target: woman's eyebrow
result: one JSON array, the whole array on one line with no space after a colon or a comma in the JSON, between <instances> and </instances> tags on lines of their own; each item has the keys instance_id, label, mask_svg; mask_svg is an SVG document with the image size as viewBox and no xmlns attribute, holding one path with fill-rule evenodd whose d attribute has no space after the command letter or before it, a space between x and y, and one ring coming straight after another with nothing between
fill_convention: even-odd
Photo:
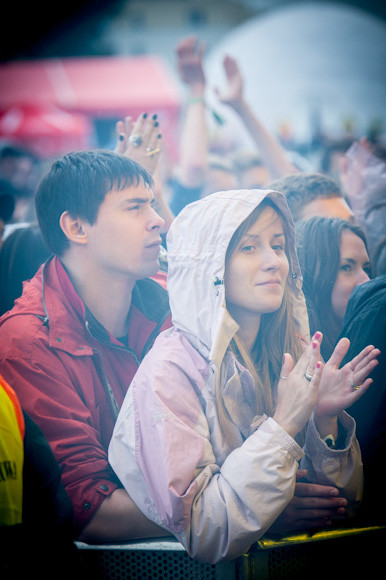
<instances>
[{"instance_id":1,"label":"woman's eyebrow","mask_svg":"<svg viewBox=\"0 0 386 580\"><path fill-rule=\"evenodd\" d=\"M260 238L259 234L247 234L243 237L243 241L245 239L258 239ZM275 234L271 237L277 238L281 238L281 237L285 238L285 237L284 233L277 233L279 234Z\"/></svg>"},{"instance_id":2,"label":"woman's eyebrow","mask_svg":"<svg viewBox=\"0 0 386 580\"><path fill-rule=\"evenodd\" d=\"M343 262L347 262L351 264L355 265L359 263L355 258L342 257L341 260ZM371 265L371 261L368 261L364 262L362 267L368 267Z\"/></svg>"}]
</instances>

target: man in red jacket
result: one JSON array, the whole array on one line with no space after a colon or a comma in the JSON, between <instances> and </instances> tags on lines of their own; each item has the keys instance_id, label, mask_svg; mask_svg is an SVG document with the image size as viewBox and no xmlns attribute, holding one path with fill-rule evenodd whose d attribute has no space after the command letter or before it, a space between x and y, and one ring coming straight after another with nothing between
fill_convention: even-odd
<instances>
[{"instance_id":1,"label":"man in red jacket","mask_svg":"<svg viewBox=\"0 0 386 580\"><path fill-rule=\"evenodd\" d=\"M164 222L153 208L152 176L139 165L124 155L108 152L88 152L70 153L55 162L40 184L36 197L37 216L46 244L54 254L24 286L23 293L13 308L0 319L0 372L16 391L23 408L44 432L60 465L65 488L73 503L80 538L89 542L107 542L166 534L144 517L124 490L107 462L107 450L117 413L140 362L158 334L171 325L166 289L150 278L159 271L160 232ZM143 138L137 135L132 144L139 147Z\"/></svg>"}]
</instances>

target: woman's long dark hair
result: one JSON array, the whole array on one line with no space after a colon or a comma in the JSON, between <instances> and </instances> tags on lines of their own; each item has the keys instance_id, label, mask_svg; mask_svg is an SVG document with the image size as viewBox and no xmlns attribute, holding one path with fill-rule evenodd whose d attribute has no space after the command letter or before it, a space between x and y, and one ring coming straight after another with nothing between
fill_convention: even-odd
<instances>
[{"instance_id":1,"label":"woman's long dark hair","mask_svg":"<svg viewBox=\"0 0 386 580\"><path fill-rule=\"evenodd\" d=\"M341 330L341 323L334 314L331 302L332 291L339 271L340 263L340 248L342 232L347 229L352 232L362 240L367 250L367 244L364 232L360 227L342 219L322 217L313 217L296 223L296 243L298 257L303 277L303 291L305 296L309 319L311 335L318 330L324 334L321 349L322 355L325 361L330 357Z\"/></svg>"}]
</instances>

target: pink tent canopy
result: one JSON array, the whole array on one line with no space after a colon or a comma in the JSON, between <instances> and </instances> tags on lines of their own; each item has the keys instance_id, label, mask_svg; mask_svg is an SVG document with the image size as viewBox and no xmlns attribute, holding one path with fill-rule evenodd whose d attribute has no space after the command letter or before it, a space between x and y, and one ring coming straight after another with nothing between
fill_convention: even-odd
<instances>
[{"instance_id":1,"label":"pink tent canopy","mask_svg":"<svg viewBox=\"0 0 386 580\"><path fill-rule=\"evenodd\" d=\"M109 57L50 59L8 62L0 65L0 113L14 107L36 106L44 108L54 106L71 113L80 113L96 118L122 118L127 115L138 116L141 112L158 113L160 120L160 125L164 138L174 150L176 146L178 118L181 99L177 82L162 59L154 56L143 56L139 57Z\"/></svg>"},{"instance_id":2,"label":"pink tent canopy","mask_svg":"<svg viewBox=\"0 0 386 580\"><path fill-rule=\"evenodd\" d=\"M4 114L0 115L0 137L9 141L22 144L30 150L42 158L64 153L70 150L78 150L87 148L90 142L89 140L93 130L92 125L87 116L77 113L70 113L53 106L35 106L15 106L8 109Z\"/></svg>"}]
</instances>

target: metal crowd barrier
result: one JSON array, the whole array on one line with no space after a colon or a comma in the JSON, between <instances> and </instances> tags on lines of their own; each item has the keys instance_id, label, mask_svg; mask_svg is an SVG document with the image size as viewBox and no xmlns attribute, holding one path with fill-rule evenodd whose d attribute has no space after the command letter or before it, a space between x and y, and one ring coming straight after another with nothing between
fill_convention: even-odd
<instances>
[{"instance_id":1,"label":"metal crowd barrier","mask_svg":"<svg viewBox=\"0 0 386 580\"><path fill-rule=\"evenodd\" d=\"M138 541L122 544L94 545L77 542L84 577L96 580L292 580L318 580L324 576L325 580L345 579L354 580L359 579L363 580L386 577L386 526L368 526L370 527L347 528L281 537L265 537L252 546L248 553L234 560L213 565L197 561L189 557L182 545L174 539Z\"/></svg>"}]
</instances>

